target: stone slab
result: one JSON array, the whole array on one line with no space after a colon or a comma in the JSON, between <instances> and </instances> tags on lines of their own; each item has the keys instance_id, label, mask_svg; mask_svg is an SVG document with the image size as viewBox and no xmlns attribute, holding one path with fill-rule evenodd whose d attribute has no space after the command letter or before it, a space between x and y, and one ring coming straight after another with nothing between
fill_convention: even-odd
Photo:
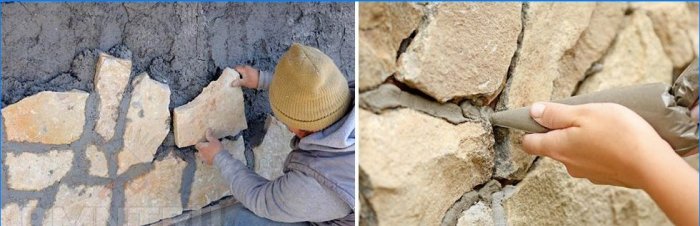
<instances>
[{"instance_id":1,"label":"stone slab","mask_svg":"<svg viewBox=\"0 0 700 226\"><path fill-rule=\"evenodd\" d=\"M474 186L484 183L491 178L493 166L493 151L492 146L494 142L489 126L474 122L468 122L455 125L440 118L436 118L407 108L403 108L376 114L360 109L360 148L362 152L359 159L360 171L366 174L364 184L368 186L362 188L364 196L375 211L377 222L381 225L438 225L442 222L444 213L464 194L472 190ZM424 131L440 131L440 136L431 136Z\"/></svg>"},{"instance_id":2,"label":"stone slab","mask_svg":"<svg viewBox=\"0 0 700 226\"><path fill-rule=\"evenodd\" d=\"M697 5L694 14L685 3L678 2L656 3L647 3L631 3L631 8L648 15L653 23L654 34L658 37L662 45L665 55L669 57L674 67L682 70L696 56L695 51L697 40L698 27L697 20Z\"/></svg>"},{"instance_id":3,"label":"stone slab","mask_svg":"<svg viewBox=\"0 0 700 226\"><path fill-rule=\"evenodd\" d=\"M97 147L93 145L89 145L86 149L86 155L90 165L89 170L89 174L95 176L104 177L108 177L108 166L107 159L104 153L100 151Z\"/></svg>"},{"instance_id":4,"label":"stone slab","mask_svg":"<svg viewBox=\"0 0 700 226\"><path fill-rule=\"evenodd\" d=\"M283 166L287 156L291 151L290 142L294 135L292 132L290 132L284 124L272 116L268 116L265 123L266 132L262 142L259 146L253 148L253 152L255 157L255 172L266 179L273 180L283 174Z\"/></svg>"},{"instance_id":5,"label":"stone slab","mask_svg":"<svg viewBox=\"0 0 700 226\"><path fill-rule=\"evenodd\" d=\"M26 152L18 154L8 152L3 160L7 168L7 179L8 187L17 190L37 191L48 187L61 179L65 176L72 166L73 154L72 150L52 150L46 153L32 153Z\"/></svg>"},{"instance_id":6,"label":"stone slab","mask_svg":"<svg viewBox=\"0 0 700 226\"><path fill-rule=\"evenodd\" d=\"M31 216L37 206L38 200L29 200L27 203L21 206L16 203L8 203L2 208L1 219L0 221L2 225L21 226L27 226L31 225Z\"/></svg>"},{"instance_id":7,"label":"stone slab","mask_svg":"<svg viewBox=\"0 0 700 226\"><path fill-rule=\"evenodd\" d=\"M117 156L119 174L125 172L131 165L148 162L152 161L155 153L169 132L170 128L170 112L168 107L170 100L170 90L167 85L163 84L152 79L144 72L135 78L132 83L133 89L128 111L126 117L126 124L123 138L124 144L122 149Z\"/></svg>"},{"instance_id":8,"label":"stone slab","mask_svg":"<svg viewBox=\"0 0 700 226\"><path fill-rule=\"evenodd\" d=\"M182 106L175 108L173 114L173 124L174 128L175 142L178 147L185 147L190 146L205 140L205 133L207 129L212 129L215 137L220 138L234 135L247 128L247 124L245 116L243 95L240 87L231 87L229 83L241 77L234 69L226 68L218 79L212 82L206 87L202 91L194 100Z\"/></svg>"},{"instance_id":9,"label":"stone slab","mask_svg":"<svg viewBox=\"0 0 700 226\"><path fill-rule=\"evenodd\" d=\"M51 208L46 211L43 224L46 225L74 225L78 226L101 225L107 225L110 217L109 211L111 200L111 188L104 186L89 186L81 185L73 187L62 184L59 188L54 202Z\"/></svg>"},{"instance_id":10,"label":"stone slab","mask_svg":"<svg viewBox=\"0 0 700 226\"><path fill-rule=\"evenodd\" d=\"M16 103L3 108L2 112L5 136L8 141L25 142L31 142L49 144L68 144L79 139L82 133L85 122L85 105L89 94L82 91L74 90L69 92L60 92L44 91L23 99Z\"/></svg>"},{"instance_id":11,"label":"stone slab","mask_svg":"<svg viewBox=\"0 0 700 226\"><path fill-rule=\"evenodd\" d=\"M181 182L183 170L188 164L184 161L179 159L172 154L162 160L154 162L154 168L149 172L126 183L124 193L125 197L124 212L127 225L142 225L155 222L161 219L168 218L180 214L183 210L180 197Z\"/></svg>"},{"instance_id":12,"label":"stone slab","mask_svg":"<svg viewBox=\"0 0 700 226\"><path fill-rule=\"evenodd\" d=\"M221 177L220 170L214 166L206 164L198 158L196 162L196 169L191 187L191 191L187 207L187 209L193 210L201 208L214 201L218 200L223 197L231 194L229 184ZM245 163L246 161L244 154L245 146L244 141L241 136L239 139L234 141L227 139L223 139L222 143L224 147L233 157Z\"/></svg>"},{"instance_id":13,"label":"stone slab","mask_svg":"<svg viewBox=\"0 0 700 226\"><path fill-rule=\"evenodd\" d=\"M99 114L96 124L95 131L102 136L105 140L109 140L113 137L115 130L116 122L118 115L118 108L129 80L132 65L131 60L117 58L108 54L101 52L98 57L94 81L95 86L95 90L98 95L100 100L98 109Z\"/></svg>"}]
</instances>

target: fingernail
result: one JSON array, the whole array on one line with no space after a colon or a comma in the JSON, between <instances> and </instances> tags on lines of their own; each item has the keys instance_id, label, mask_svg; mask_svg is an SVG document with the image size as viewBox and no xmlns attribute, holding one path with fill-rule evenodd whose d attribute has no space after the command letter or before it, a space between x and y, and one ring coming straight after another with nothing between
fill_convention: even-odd
<instances>
[{"instance_id":1,"label":"fingernail","mask_svg":"<svg viewBox=\"0 0 700 226\"><path fill-rule=\"evenodd\" d=\"M531 117L536 118L540 118L542 115L545 109L545 105L541 103L536 103L531 106L530 111Z\"/></svg>"}]
</instances>

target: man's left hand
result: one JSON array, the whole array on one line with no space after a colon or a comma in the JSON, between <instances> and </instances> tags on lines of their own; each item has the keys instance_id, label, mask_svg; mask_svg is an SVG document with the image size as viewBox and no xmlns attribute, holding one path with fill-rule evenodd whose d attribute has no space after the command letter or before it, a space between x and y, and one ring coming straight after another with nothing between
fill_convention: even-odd
<instances>
[{"instance_id":1,"label":"man's left hand","mask_svg":"<svg viewBox=\"0 0 700 226\"><path fill-rule=\"evenodd\" d=\"M200 157L206 164L211 165L213 164L214 158L222 149L222 145L220 141L211 134L211 129L207 129L206 136L207 142L200 142L195 145L195 147L198 151Z\"/></svg>"}]
</instances>

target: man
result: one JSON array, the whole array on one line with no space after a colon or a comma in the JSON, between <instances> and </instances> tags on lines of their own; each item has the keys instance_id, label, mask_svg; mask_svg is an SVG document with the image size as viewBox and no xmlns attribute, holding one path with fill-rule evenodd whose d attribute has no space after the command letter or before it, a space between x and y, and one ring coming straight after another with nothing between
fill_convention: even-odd
<instances>
[{"instance_id":1,"label":"man","mask_svg":"<svg viewBox=\"0 0 700 226\"><path fill-rule=\"evenodd\" d=\"M235 206L227 215L227 224L238 225L285 225L289 223L324 225L354 225L354 163L355 137L354 82L348 82L332 60L318 49L294 43L279 61L274 74L258 70L249 66L240 66L235 68L243 77L230 85L263 90L269 89L270 104L275 116L295 134L290 145L293 151L289 154L284 165L284 175L274 180L269 181L250 170L241 162L235 159L226 151L222 151L222 144L207 132L207 141L195 145L201 158L208 164L214 164L220 169L222 177L229 183L233 195L243 206Z\"/></svg>"}]
</instances>

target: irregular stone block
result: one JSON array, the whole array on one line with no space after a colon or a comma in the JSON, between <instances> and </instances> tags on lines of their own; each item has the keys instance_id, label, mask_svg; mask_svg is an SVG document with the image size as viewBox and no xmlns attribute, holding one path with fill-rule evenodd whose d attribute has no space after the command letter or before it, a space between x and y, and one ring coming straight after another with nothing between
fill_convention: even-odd
<instances>
[{"instance_id":1,"label":"irregular stone block","mask_svg":"<svg viewBox=\"0 0 700 226\"><path fill-rule=\"evenodd\" d=\"M168 108L170 100L170 91L167 85L163 84L151 79L145 71L135 78L132 83L133 89L128 111L126 117L127 121L123 138L124 144L122 149L117 156L118 164L118 174L125 172L132 165L152 161L155 153L169 132L170 126L170 113Z\"/></svg>"},{"instance_id":2,"label":"irregular stone block","mask_svg":"<svg viewBox=\"0 0 700 226\"><path fill-rule=\"evenodd\" d=\"M37 205L38 201L36 200L29 200L25 205L21 206L16 203L9 203L5 205L2 209L1 214L1 219L0 221L2 225L23 226L27 226L31 225L31 216L35 209Z\"/></svg>"},{"instance_id":3,"label":"irregular stone block","mask_svg":"<svg viewBox=\"0 0 700 226\"><path fill-rule=\"evenodd\" d=\"M360 110L360 148L363 152L360 156L360 171L365 173L365 187L360 188L371 207L375 210L377 222L381 225L436 225L440 224L446 211L465 193L472 190L474 186L484 183L491 177L493 164L493 138L489 127L480 123L468 122L455 125L444 120L426 115L411 109L402 108L377 115L365 110ZM439 136L430 136L424 131L440 131Z\"/></svg>"},{"instance_id":4,"label":"irregular stone block","mask_svg":"<svg viewBox=\"0 0 700 226\"><path fill-rule=\"evenodd\" d=\"M26 152L17 155L14 153L7 153L3 160L7 168L7 182L9 187L13 189L35 191L41 190L49 186L62 179L70 169L72 165L73 153L71 150L52 150L51 152L38 154Z\"/></svg>"},{"instance_id":5,"label":"irregular stone block","mask_svg":"<svg viewBox=\"0 0 700 226\"><path fill-rule=\"evenodd\" d=\"M657 35L663 47L663 50L670 59L675 68L683 69L696 55L694 50L696 46L698 29L697 24L693 22L698 18L697 13L691 13L686 3L674 2L672 3L631 3L632 8L647 14L653 23L653 33L648 35Z\"/></svg>"},{"instance_id":6,"label":"irregular stone block","mask_svg":"<svg viewBox=\"0 0 700 226\"><path fill-rule=\"evenodd\" d=\"M231 194L228 182L223 179L218 168L208 165L199 159L196 160L196 169L191 187L191 191L188 203L187 208L192 210L200 208L223 197ZM242 137L235 141L224 139L222 143L225 149L232 154L234 158L240 160L245 163L244 148L245 150L243 138Z\"/></svg>"},{"instance_id":7,"label":"irregular stone block","mask_svg":"<svg viewBox=\"0 0 700 226\"><path fill-rule=\"evenodd\" d=\"M485 225L494 225L492 214L492 209L481 201L475 204L465 211L464 211L462 215L457 222L457 226Z\"/></svg>"},{"instance_id":8,"label":"irregular stone block","mask_svg":"<svg viewBox=\"0 0 700 226\"><path fill-rule=\"evenodd\" d=\"M95 90L100 99L99 110L99 114L96 125L95 131L102 136L105 140L109 140L113 137L115 130L116 122L118 115L118 108L129 80L132 64L130 60L117 58L102 52L99 55L96 65L95 80L94 78Z\"/></svg>"},{"instance_id":9,"label":"irregular stone block","mask_svg":"<svg viewBox=\"0 0 700 226\"><path fill-rule=\"evenodd\" d=\"M104 186L90 186L80 185L72 188L62 183L59 189L52 207L48 209L44 218L43 225L107 225L110 216L109 213L111 198L111 189Z\"/></svg>"},{"instance_id":10,"label":"irregular stone block","mask_svg":"<svg viewBox=\"0 0 700 226\"><path fill-rule=\"evenodd\" d=\"M8 141L25 142L34 142L48 144L68 144L79 139L82 133L85 122L85 105L89 94L82 91L75 90L68 92L56 92L46 91L38 93L6 107L2 109L2 113L4 125L4 132Z\"/></svg>"},{"instance_id":11,"label":"irregular stone block","mask_svg":"<svg viewBox=\"0 0 700 226\"><path fill-rule=\"evenodd\" d=\"M654 33L652 22L644 13L634 12L628 19L625 26L620 32L616 40L602 61L603 66L602 70L597 73L591 75L584 80L579 87L578 94L588 93L598 91L614 88L640 84L660 82L667 84L671 84L673 69L673 65L664 52L662 44Z\"/></svg>"},{"instance_id":12,"label":"irregular stone block","mask_svg":"<svg viewBox=\"0 0 700 226\"><path fill-rule=\"evenodd\" d=\"M268 116L265 123L266 133L261 144L258 146L253 148L255 163L255 172L266 179L273 180L282 175L283 175L283 166L288 154L291 152L290 142L294 135L294 134L290 132L284 124L272 116Z\"/></svg>"},{"instance_id":13,"label":"irregular stone block","mask_svg":"<svg viewBox=\"0 0 700 226\"><path fill-rule=\"evenodd\" d=\"M544 156L534 168L515 188L511 193L506 195L502 203L504 210L507 225L672 225L664 214L644 191L619 187L594 185L585 179L576 179L569 176L564 165Z\"/></svg>"},{"instance_id":14,"label":"irregular stone block","mask_svg":"<svg viewBox=\"0 0 700 226\"><path fill-rule=\"evenodd\" d=\"M359 54L358 61L360 72L359 86L361 91L367 90L375 87L396 71L396 64L397 54L401 46L403 40L409 38L414 30L416 30L424 15L423 7L414 3L360 3L359 8Z\"/></svg>"},{"instance_id":15,"label":"irregular stone block","mask_svg":"<svg viewBox=\"0 0 700 226\"><path fill-rule=\"evenodd\" d=\"M396 78L410 86L420 90L442 103L452 99L470 98L475 99L485 99L485 104L491 101L499 92L505 80L510 63L517 46L518 37L521 31L521 9L522 3L445 3L434 6L435 13L428 14L428 23L420 29L408 48L398 59L399 71Z\"/></svg>"},{"instance_id":16,"label":"irregular stone block","mask_svg":"<svg viewBox=\"0 0 700 226\"><path fill-rule=\"evenodd\" d=\"M104 153L98 150L96 146L90 144L86 149L86 155L89 162L90 163L89 174L95 176L104 177L108 177L108 166L106 157Z\"/></svg>"},{"instance_id":17,"label":"irregular stone block","mask_svg":"<svg viewBox=\"0 0 700 226\"><path fill-rule=\"evenodd\" d=\"M183 147L190 146L205 140L205 133L207 129L213 129L213 135L217 138L234 135L247 128L247 124L245 116L242 89L239 87L231 87L229 83L241 77L234 69L226 68L217 80L212 82L206 87L202 91L194 100L182 106L175 108L173 113L175 142L178 147Z\"/></svg>"},{"instance_id":18,"label":"irregular stone block","mask_svg":"<svg viewBox=\"0 0 700 226\"><path fill-rule=\"evenodd\" d=\"M162 160L154 162L154 169L147 173L131 181L126 183L124 192L125 196L124 212L127 225L142 225L155 222L157 220L171 217L181 213L183 209L180 200L180 191L182 175L184 168L188 164L171 154Z\"/></svg>"}]
</instances>

